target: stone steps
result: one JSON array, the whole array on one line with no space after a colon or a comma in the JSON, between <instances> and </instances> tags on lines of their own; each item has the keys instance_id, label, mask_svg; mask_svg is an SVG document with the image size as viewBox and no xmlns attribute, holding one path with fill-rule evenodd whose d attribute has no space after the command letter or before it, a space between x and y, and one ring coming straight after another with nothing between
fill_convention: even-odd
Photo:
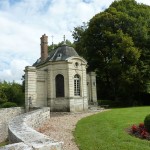
<instances>
[{"instance_id":1,"label":"stone steps","mask_svg":"<svg viewBox=\"0 0 150 150\"><path fill-rule=\"evenodd\" d=\"M88 109L92 111L100 111L105 109L101 107L96 105L89 105L89 108Z\"/></svg>"}]
</instances>

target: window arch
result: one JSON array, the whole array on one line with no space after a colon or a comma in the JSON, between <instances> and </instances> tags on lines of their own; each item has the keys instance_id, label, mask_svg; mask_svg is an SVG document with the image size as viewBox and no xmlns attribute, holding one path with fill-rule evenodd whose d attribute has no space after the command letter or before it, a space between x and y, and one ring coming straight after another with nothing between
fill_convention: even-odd
<instances>
[{"instance_id":1,"label":"window arch","mask_svg":"<svg viewBox=\"0 0 150 150\"><path fill-rule=\"evenodd\" d=\"M56 89L56 97L64 97L64 76L60 74L58 74L55 79Z\"/></svg>"},{"instance_id":2,"label":"window arch","mask_svg":"<svg viewBox=\"0 0 150 150\"><path fill-rule=\"evenodd\" d=\"M74 77L74 95L76 96L80 96L80 77L77 73Z\"/></svg>"}]
</instances>

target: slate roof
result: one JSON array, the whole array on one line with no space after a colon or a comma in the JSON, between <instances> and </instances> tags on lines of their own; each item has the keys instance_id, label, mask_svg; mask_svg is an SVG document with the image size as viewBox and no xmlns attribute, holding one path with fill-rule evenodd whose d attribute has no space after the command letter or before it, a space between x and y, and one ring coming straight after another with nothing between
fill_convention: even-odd
<instances>
[{"instance_id":1,"label":"slate roof","mask_svg":"<svg viewBox=\"0 0 150 150\"><path fill-rule=\"evenodd\" d=\"M49 61L61 61L65 60L70 57L75 56L75 57L79 57L78 53L76 52L74 48L69 46L65 44L61 46L49 52L51 53L48 54L48 58L43 62L42 63L40 57L33 65L33 66L37 66L41 64L45 63Z\"/></svg>"}]
</instances>

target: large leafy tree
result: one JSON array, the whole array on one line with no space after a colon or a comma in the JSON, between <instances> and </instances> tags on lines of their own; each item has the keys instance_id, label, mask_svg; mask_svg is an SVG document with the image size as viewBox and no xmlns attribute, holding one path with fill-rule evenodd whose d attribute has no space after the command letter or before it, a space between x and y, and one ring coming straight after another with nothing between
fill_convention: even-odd
<instances>
[{"instance_id":1,"label":"large leafy tree","mask_svg":"<svg viewBox=\"0 0 150 150\"><path fill-rule=\"evenodd\" d=\"M75 42L76 49L82 56L86 58L89 64L88 71L96 70L97 74L99 94L99 98L120 99L137 99L139 93L146 91L146 85L150 77L150 18L150 7L142 4L138 4L135 0L121 0L119 1L115 1L111 4L109 8L102 12L94 16L87 25L82 26L74 28L73 35Z\"/></svg>"}]
</instances>

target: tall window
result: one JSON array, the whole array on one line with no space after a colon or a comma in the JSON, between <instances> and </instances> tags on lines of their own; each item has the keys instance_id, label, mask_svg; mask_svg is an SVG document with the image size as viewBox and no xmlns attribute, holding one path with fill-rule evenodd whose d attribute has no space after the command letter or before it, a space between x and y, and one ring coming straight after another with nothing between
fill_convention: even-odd
<instances>
[{"instance_id":1,"label":"tall window","mask_svg":"<svg viewBox=\"0 0 150 150\"><path fill-rule=\"evenodd\" d=\"M74 77L74 95L76 96L80 96L80 77L77 73Z\"/></svg>"},{"instance_id":2,"label":"tall window","mask_svg":"<svg viewBox=\"0 0 150 150\"><path fill-rule=\"evenodd\" d=\"M55 79L56 87L56 97L64 97L64 79L63 75L59 74L58 74Z\"/></svg>"}]
</instances>

